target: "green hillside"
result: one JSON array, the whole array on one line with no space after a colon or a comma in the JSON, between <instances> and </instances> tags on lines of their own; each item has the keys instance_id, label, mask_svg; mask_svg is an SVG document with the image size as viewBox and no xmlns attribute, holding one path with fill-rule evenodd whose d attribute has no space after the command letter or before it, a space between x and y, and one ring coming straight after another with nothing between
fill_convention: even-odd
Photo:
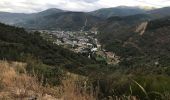
<instances>
[{"instance_id":1,"label":"green hillside","mask_svg":"<svg viewBox=\"0 0 170 100\"><path fill-rule=\"evenodd\" d=\"M45 64L54 65L62 65L66 64L73 63L84 66L87 63L92 63L94 62L78 54L76 54L68 50L67 50L55 45L54 44L43 39L38 32L32 33L28 33L23 29L5 25L4 24L0 24L0 36L1 34L0 41L0 48L1 46L0 53L0 57L1 59L16 60L21 60L22 56L25 55L29 54L34 56L38 58L44 62Z\"/></svg>"},{"instance_id":2,"label":"green hillside","mask_svg":"<svg viewBox=\"0 0 170 100\"><path fill-rule=\"evenodd\" d=\"M122 57L122 64L125 64L125 66L140 66L144 65L155 66L154 64L159 62L159 66L170 66L168 62L170 54L169 53L169 49L168 45L170 45L169 30L170 23L169 21L169 17L166 17L166 18L150 21L147 24L145 32L141 35L140 32L136 32L136 30L140 25L140 23L142 23L138 17L134 24L128 25L126 21L118 20L120 21L113 21L110 23L106 23L100 26L101 34L99 34L99 38L101 42L105 45L106 49L110 50ZM130 23L131 22L133 22L131 19ZM127 19L128 22L128 18L124 18Z\"/></svg>"}]
</instances>

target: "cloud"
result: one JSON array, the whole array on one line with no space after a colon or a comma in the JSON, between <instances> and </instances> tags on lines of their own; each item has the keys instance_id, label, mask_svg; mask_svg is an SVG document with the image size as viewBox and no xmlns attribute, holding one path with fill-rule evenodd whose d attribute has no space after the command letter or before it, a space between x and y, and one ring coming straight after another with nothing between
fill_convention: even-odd
<instances>
[{"instance_id":1,"label":"cloud","mask_svg":"<svg viewBox=\"0 0 170 100\"><path fill-rule=\"evenodd\" d=\"M90 11L95 10L101 8L113 7L122 5L131 6L152 6L157 7L170 6L170 0L1 0L0 3L0 11L15 12L19 12L30 13L44 10L50 8L57 8L66 10L77 11Z\"/></svg>"},{"instance_id":2,"label":"cloud","mask_svg":"<svg viewBox=\"0 0 170 100\"><path fill-rule=\"evenodd\" d=\"M89 3L91 3L99 1L100 0L69 0L75 2L81 1Z\"/></svg>"}]
</instances>

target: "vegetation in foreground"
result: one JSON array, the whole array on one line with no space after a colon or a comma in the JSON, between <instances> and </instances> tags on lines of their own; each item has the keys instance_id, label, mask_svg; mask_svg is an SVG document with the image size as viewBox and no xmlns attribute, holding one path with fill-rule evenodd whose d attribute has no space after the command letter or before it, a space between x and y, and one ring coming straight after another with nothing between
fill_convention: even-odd
<instances>
[{"instance_id":1,"label":"vegetation in foreground","mask_svg":"<svg viewBox=\"0 0 170 100\"><path fill-rule=\"evenodd\" d=\"M24 100L28 100L28 99L32 100L36 99L41 100L96 100L95 95L95 94L89 92L89 93L84 89L81 88L79 84L76 84L78 81L79 76L73 75L68 75L68 77L62 81L62 84L58 86L51 86L47 84L43 86L43 82L39 80L36 76L37 75L29 75L26 71L27 64L26 63L12 62L0 61L0 90L1 88L0 95L0 99L3 100L17 100L19 99ZM82 77L81 80L83 80Z\"/></svg>"},{"instance_id":2,"label":"vegetation in foreground","mask_svg":"<svg viewBox=\"0 0 170 100\"><path fill-rule=\"evenodd\" d=\"M170 82L169 78L161 75L155 75L135 76L137 77L131 76L127 76L119 75L115 76L116 74L113 76L105 76L105 78L96 80L97 79L93 79L79 75L68 72L63 73L61 74L65 77L60 78L61 83L57 85L53 85L49 84L54 81L52 81L47 78L42 76L48 73L35 73L35 69L34 71L33 69L31 74L26 68L31 66L27 63L11 62L4 61L0 61L0 72L1 70L0 79L1 79L0 83L1 93L0 91L0 96L2 100L15 100L20 99L25 100L29 98L36 98L39 100L47 100L56 99L73 100L156 100L154 99L161 100L169 100L170 96L169 92L170 90L169 86ZM43 66L37 63L35 63L30 67L34 68L36 67L40 68ZM45 82L43 81L47 79L48 81ZM41 76L43 77L39 77L39 75L43 75ZM56 78L58 77L60 76L56 76ZM42 70L37 70L40 71Z\"/></svg>"},{"instance_id":3,"label":"vegetation in foreground","mask_svg":"<svg viewBox=\"0 0 170 100\"><path fill-rule=\"evenodd\" d=\"M75 100L77 97L89 98L93 100L93 99L99 99L99 100L106 99L106 100L110 98L115 99L115 100L121 98L122 100L129 98L131 100L132 98L135 99L147 100L150 99L150 100L158 99L158 100L168 100L169 98L170 89L169 89L170 79L169 79L169 68L168 67L161 67L161 66L149 66L149 65L129 66L128 67L122 66L120 64L119 66L109 66L109 65L96 64L96 62L90 60L80 55L73 53L74 52L69 51L44 40L43 38L39 36L39 34L37 33L27 33L23 29L13 27L2 24L0 25L0 33L1 37L0 37L0 47L2 48L0 49L0 57L1 59L5 59L9 61L21 61L26 63L25 69L23 70L20 69L15 72L12 73L16 73L18 76L17 77L23 77L23 75L27 75L28 77L31 77L32 80L29 81L38 85L35 86L40 87L39 90L41 87L45 89L40 90L40 94L44 94L42 93L44 90L48 92L45 92L46 94L51 95L53 98L62 98L63 95L68 94L66 96L69 96L70 99L71 97L76 97L72 99ZM71 78L71 80L67 80L67 71L78 73L80 75L86 76L87 80L85 81L79 80L73 81L73 85L69 86L73 79ZM16 75L10 75L10 73L7 74L6 78L0 78L4 80L4 79L9 79L10 82L9 87L11 87L12 84L14 84L14 86L12 88L17 87L17 83L15 87L15 83L20 80L25 83L20 84L27 84L22 86L29 86L28 82L24 82L25 79L27 81L29 79L12 77ZM65 80L66 82L65 84L69 84L69 85L64 85L67 86L65 91L68 93L63 93L61 90L64 91L64 88L58 90L57 87L60 87L60 85L63 87L64 86L63 80ZM5 86L6 83L1 82L3 84L1 85L2 89L0 90L5 91L6 87L8 87L8 84ZM75 86L76 88L71 88L71 90L68 90L69 92L66 91L69 87L74 87ZM86 86L87 88L81 88L84 87L84 82L88 84ZM61 93L62 95L58 97L58 94ZM71 91L79 91L74 94L74 92ZM7 78L7 76L9 76L13 78ZM50 92L47 91L50 87ZM10 88L9 91L14 89ZM22 87L21 90L18 91L22 92ZM33 88L30 86L29 89ZM78 98L78 100L81 100L80 98ZM85 94L82 91L85 91ZM7 97L10 97L11 94ZM16 79L17 81L12 79ZM1 72L4 73L5 71Z\"/></svg>"},{"instance_id":4,"label":"vegetation in foreground","mask_svg":"<svg viewBox=\"0 0 170 100\"><path fill-rule=\"evenodd\" d=\"M3 100L17 100L19 99L24 100L28 100L28 99L32 100L36 99L37 100L96 100L100 99L98 97L100 94L99 88L95 88L94 90L93 86L88 84L87 81L88 80L87 77L82 76L74 74L68 73L67 72L67 76L62 80L62 84L61 84L57 86L52 86L48 84L44 85L43 84L42 79L40 82L39 80L36 75L37 74L31 75L26 72L27 63L14 62L0 61L0 90L1 88L0 95L0 99ZM122 95L124 96L118 96L108 97L109 99L120 100L138 100L137 97L133 96L128 96ZM107 98L103 99L104 100Z\"/></svg>"}]
</instances>

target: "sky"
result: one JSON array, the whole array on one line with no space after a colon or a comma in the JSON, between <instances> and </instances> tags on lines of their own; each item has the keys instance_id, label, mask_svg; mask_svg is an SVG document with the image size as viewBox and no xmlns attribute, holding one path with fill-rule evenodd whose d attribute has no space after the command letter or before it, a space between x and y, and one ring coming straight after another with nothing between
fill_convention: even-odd
<instances>
[{"instance_id":1,"label":"sky","mask_svg":"<svg viewBox=\"0 0 170 100\"><path fill-rule=\"evenodd\" d=\"M170 6L170 0L0 0L0 11L8 12L25 13L32 13L42 11L49 8L57 8L65 10L74 11L83 11L88 12L86 11L91 11L102 8L106 8L120 6L143 6L156 7L160 8L161 7Z\"/></svg>"}]
</instances>

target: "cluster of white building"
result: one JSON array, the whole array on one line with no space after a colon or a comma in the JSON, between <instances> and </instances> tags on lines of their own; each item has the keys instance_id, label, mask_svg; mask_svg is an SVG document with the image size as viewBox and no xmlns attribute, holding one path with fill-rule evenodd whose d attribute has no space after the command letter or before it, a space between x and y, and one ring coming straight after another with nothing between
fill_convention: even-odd
<instances>
[{"instance_id":1,"label":"cluster of white building","mask_svg":"<svg viewBox=\"0 0 170 100\"><path fill-rule=\"evenodd\" d=\"M85 31L87 32L79 31L75 31L77 32L71 31L57 31L43 30L38 31L42 33L43 33L47 35L48 35L49 40L53 40L53 43L64 47L73 51L77 53L80 53L85 54L90 58L92 54L98 54L96 55L101 56L105 58L106 60L107 58L107 63L110 64L115 64L119 63L119 57L114 54L115 53L109 52L108 52L103 49L102 48L99 42L98 41L97 37L96 39L97 32ZM45 37L47 37L46 35Z\"/></svg>"},{"instance_id":2,"label":"cluster of white building","mask_svg":"<svg viewBox=\"0 0 170 100\"><path fill-rule=\"evenodd\" d=\"M49 38L53 38L55 35L55 41L52 42L58 45L61 45L65 47L69 48L74 51L78 53L86 52L90 52L86 49L89 49L91 53L92 52L95 52L100 49L101 45L100 45L95 37L97 34L97 32L88 31L84 32L80 31L56 31L44 30L40 30L39 32L48 34L49 36Z\"/></svg>"}]
</instances>

